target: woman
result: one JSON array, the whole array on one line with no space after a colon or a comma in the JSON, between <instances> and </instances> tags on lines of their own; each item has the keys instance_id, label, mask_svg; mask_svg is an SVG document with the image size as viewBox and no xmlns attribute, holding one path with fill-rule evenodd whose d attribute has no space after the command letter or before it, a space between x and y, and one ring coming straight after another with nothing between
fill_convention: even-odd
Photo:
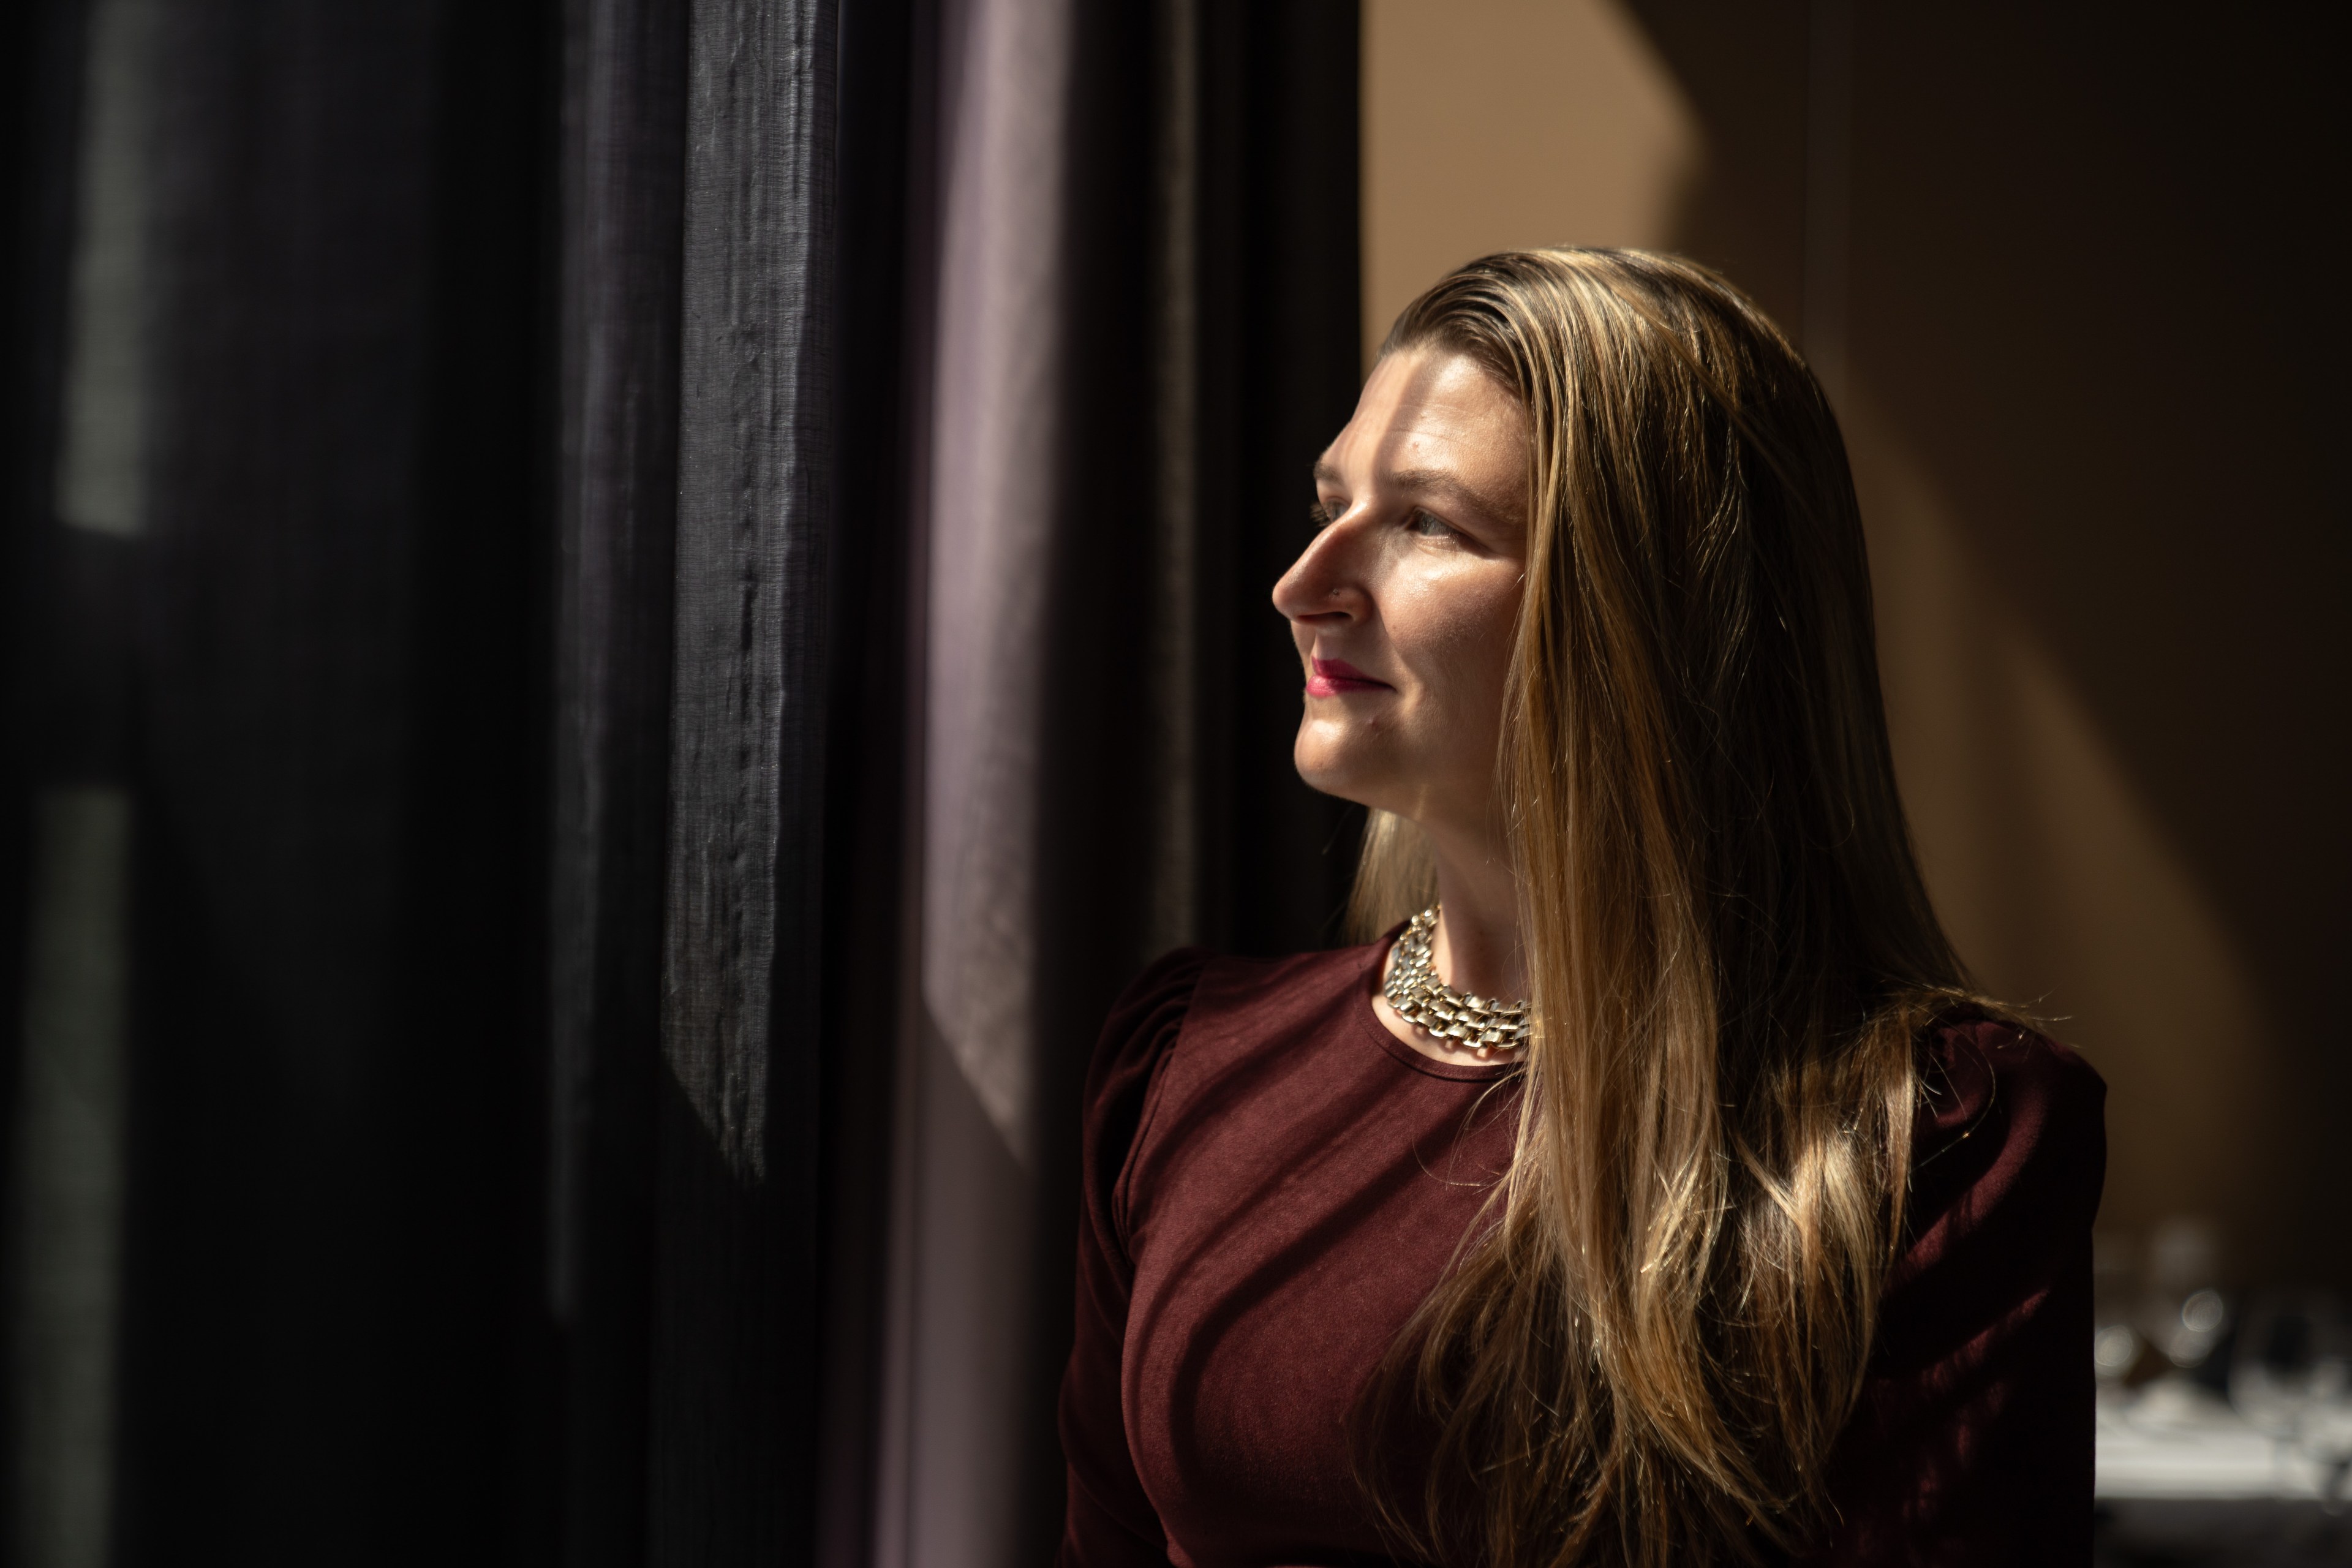
<instances>
[{"instance_id":1,"label":"woman","mask_svg":"<svg viewBox=\"0 0 2352 1568\"><path fill-rule=\"evenodd\" d=\"M1370 945L1267 963L1174 953L1137 983L1112 1017L1089 1081L1077 1339L1063 1389L1067 1564L2032 1563L2087 1560L2092 1456L2088 1234L2103 1173L2102 1084L2082 1061L1975 998L1923 891L1897 796L1880 702L1864 540L1840 437L1817 383L1760 311L1709 271L1642 252L1550 251L1491 256L1442 280L1397 321L1354 416L1317 467L1318 532L1275 591L1307 674L1297 765L1310 784L1372 808L1353 911Z\"/></svg>"}]
</instances>

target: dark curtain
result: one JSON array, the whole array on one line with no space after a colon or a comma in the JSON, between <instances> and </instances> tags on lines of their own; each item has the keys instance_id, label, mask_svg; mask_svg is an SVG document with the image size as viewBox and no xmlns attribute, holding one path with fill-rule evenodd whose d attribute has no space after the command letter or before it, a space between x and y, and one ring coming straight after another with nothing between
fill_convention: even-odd
<instances>
[{"instance_id":1,"label":"dark curtain","mask_svg":"<svg viewBox=\"0 0 2352 1568\"><path fill-rule=\"evenodd\" d=\"M7 839L39 872L10 900L12 1081L31 1091L10 1173L11 1552L23 1561L411 1561L450 1554L511 1559L530 1533L515 1511L547 1335L526 1308L541 1131L545 458L551 293L542 284L555 28L529 6L478 15L410 5L97 4L18 7L19 26L39 32L16 153L14 419L9 495L13 768ZM22 965L72 909L112 900L79 822L127 851L125 924L79 922L30 978ZM60 1104L44 1074L119 1011L120 1072ZM41 1391L64 1331L104 1337L97 1381ZM84 264L92 247L122 249L143 280L131 297ZM47 1299L96 1253L106 1275L103 1300ZM67 1503L95 1489L107 1500L103 1540ZM107 344L136 324L135 364L109 361ZM83 1112L109 1123L102 1139L67 1138Z\"/></svg>"},{"instance_id":2,"label":"dark curtain","mask_svg":"<svg viewBox=\"0 0 2352 1568\"><path fill-rule=\"evenodd\" d=\"M1353 849L1349 818L1300 786L1287 763L1298 698L1296 657L1265 595L1305 536L1308 466L1352 406L1360 354L1355 254L1356 203L1354 7L960 4L942 6L928 46L937 119L918 215L936 226L914 284L912 510L919 530L915 858L897 1088L874 1560L927 1565L1044 1561L1059 1521L1061 1478L1051 1403L1067 1334L1078 1089L1098 1023L1117 990L1154 953L1190 941L1270 952L1331 941Z\"/></svg>"},{"instance_id":3,"label":"dark curtain","mask_svg":"<svg viewBox=\"0 0 2352 1568\"><path fill-rule=\"evenodd\" d=\"M5 700L0 794L0 1150L5 1155L10 1561L1016 1563L1049 1552L1061 1487L1050 1409L1066 1325L1078 1078L1108 1002L1154 952L1188 940L1264 952L1335 941L1353 823L1288 772L1297 674L1265 591L1304 536L1307 464L1351 407L1358 372L1354 5L1016 0L551 0L505 7L38 0L6 19ZM23 1370L54 1339L73 1376Z\"/></svg>"}]
</instances>

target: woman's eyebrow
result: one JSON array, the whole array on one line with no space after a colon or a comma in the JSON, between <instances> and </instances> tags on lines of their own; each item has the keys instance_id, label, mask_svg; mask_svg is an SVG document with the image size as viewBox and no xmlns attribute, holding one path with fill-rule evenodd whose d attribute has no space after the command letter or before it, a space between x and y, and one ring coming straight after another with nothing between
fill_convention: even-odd
<instances>
[{"instance_id":1,"label":"woman's eyebrow","mask_svg":"<svg viewBox=\"0 0 2352 1568\"><path fill-rule=\"evenodd\" d=\"M1517 521L1520 509L1498 504L1496 499L1467 484L1453 473L1427 468L1391 470L1382 476L1383 487L1457 500L1496 521L1508 522Z\"/></svg>"},{"instance_id":2,"label":"woman's eyebrow","mask_svg":"<svg viewBox=\"0 0 2352 1568\"><path fill-rule=\"evenodd\" d=\"M1496 521L1518 521L1520 509L1500 505L1491 497L1462 481L1458 477L1445 471L1428 468L1388 470L1381 476L1381 488L1445 498L1467 503L1473 509ZM1319 487L1346 488L1338 468L1327 460L1319 460L1314 465L1313 479Z\"/></svg>"}]
</instances>

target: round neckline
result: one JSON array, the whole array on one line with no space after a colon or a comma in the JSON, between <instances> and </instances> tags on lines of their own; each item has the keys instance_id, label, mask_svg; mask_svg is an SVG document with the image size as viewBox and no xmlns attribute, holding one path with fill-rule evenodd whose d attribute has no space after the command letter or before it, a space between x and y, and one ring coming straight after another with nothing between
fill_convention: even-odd
<instances>
[{"instance_id":1,"label":"round neckline","mask_svg":"<svg viewBox=\"0 0 2352 1568\"><path fill-rule=\"evenodd\" d=\"M1355 1017L1374 1042L1393 1059L1427 1076L1455 1081L1489 1082L1508 1076L1522 1064L1517 1060L1494 1063L1448 1062L1428 1056L1395 1035L1380 1016L1374 1005L1383 966L1393 943L1405 926L1402 921L1369 946L1370 956L1357 990Z\"/></svg>"}]
</instances>

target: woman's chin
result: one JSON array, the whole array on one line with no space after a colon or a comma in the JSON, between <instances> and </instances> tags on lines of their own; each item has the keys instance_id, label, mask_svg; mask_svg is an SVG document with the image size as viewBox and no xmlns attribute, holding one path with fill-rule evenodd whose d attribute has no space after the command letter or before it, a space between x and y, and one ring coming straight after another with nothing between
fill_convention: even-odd
<instances>
[{"instance_id":1,"label":"woman's chin","mask_svg":"<svg viewBox=\"0 0 2352 1568\"><path fill-rule=\"evenodd\" d=\"M1378 806L1391 792L1380 788L1380 770L1365 766L1362 760L1326 747L1310 745L1304 732L1294 752L1294 763L1302 781L1318 792L1364 805Z\"/></svg>"}]
</instances>

